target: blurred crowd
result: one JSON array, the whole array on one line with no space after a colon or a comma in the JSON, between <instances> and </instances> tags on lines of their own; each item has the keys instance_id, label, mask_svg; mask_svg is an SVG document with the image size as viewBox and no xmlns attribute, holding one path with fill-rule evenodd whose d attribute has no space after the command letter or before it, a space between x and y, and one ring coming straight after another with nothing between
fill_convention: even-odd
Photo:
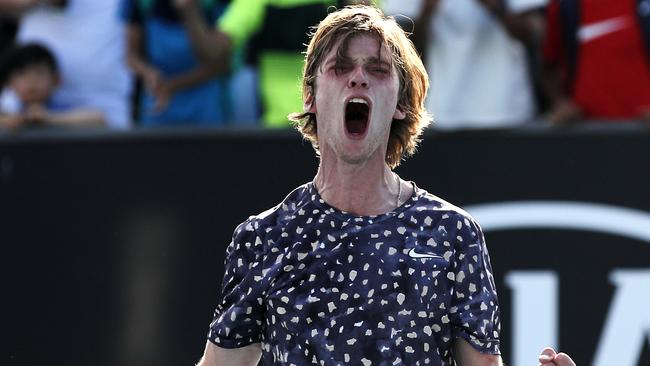
<instances>
[{"instance_id":1,"label":"blurred crowd","mask_svg":"<svg viewBox=\"0 0 650 366\"><path fill-rule=\"evenodd\" d=\"M614 123L634 121L650 123L650 0L386 0L374 1L332 0L0 0L0 131L14 131L37 128L95 127L125 129L182 126L255 126L266 129L291 127L286 116L303 108L300 86L304 49L310 29L334 7L363 3L373 3L397 20L410 35L422 57L430 77L431 89L426 102L437 129L503 128L532 124L562 125L599 122Z\"/></svg>"}]
</instances>

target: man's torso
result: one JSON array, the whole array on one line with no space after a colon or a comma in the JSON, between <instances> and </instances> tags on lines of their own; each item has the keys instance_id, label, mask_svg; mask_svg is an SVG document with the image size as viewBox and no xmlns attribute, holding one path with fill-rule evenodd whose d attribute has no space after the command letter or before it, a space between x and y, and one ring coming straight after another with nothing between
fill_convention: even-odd
<instances>
[{"instance_id":1,"label":"man's torso","mask_svg":"<svg viewBox=\"0 0 650 366\"><path fill-rule=\"evenodd\" d=\"M259 338L251 338L249 342L262 341L265 361L269 364L316 364L335 365L357 364L370 365L417 364L452 365L451 347L455 338L464 337L486 352L498 353L498 304L480 229L456 208L420 190L394 212L372 217L359 217L342 212L326 204L309 183L297 189L278 207L242 224L234 242L229 249L230 267L224 279L224 299L211 330L210 339L219 346L222 339L246 339L247 335L259 332ZM244 301L251 306L240 306L237 302L255 292L260 293ZM258 251L255 261L239 261L250 257L250 250ZM254 279L237 279L237 272ZM226 343L227 348L241 346L235 342ZM247 283L238 287L232 282ZM233 265L250 271L241 271ZM250 326L255 321L259 326Z\"/></svg>"}]
</instances>

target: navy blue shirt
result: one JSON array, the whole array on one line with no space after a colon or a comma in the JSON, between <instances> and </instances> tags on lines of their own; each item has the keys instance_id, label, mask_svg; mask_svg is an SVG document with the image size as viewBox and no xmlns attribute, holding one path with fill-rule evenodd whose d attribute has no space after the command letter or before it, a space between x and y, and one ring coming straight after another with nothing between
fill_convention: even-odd
<instances>
[{"instance_id":1,"label":"navy blue shirt","mask_svg":"<svg viewBox=\"0 0 650 366\"><path fill-rule=\"evenodd\" d=\"M314 363L324 365L453 365L452 345L456 338L463 338L482 353L499 354L499 336L500 322L496 291L487 250L480 227L466 212L414 186L413 195L396 210L377 216L356 216L329 206L320 196L311 182L295 189L278 206L250 218L237 227L227 251L222 297L207 338L219 347L234 348L262 342L264 364L272 365L305 365Z\"/></svg>"}]
</instances>

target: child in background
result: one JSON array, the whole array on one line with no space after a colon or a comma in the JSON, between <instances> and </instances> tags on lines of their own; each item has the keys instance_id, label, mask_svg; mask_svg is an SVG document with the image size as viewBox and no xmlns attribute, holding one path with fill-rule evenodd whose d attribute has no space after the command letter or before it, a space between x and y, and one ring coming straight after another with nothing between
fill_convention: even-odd
<instances>
[{"instance_id":1,"label":"child in background","mask_svg":"<svg viewBox=\"0 0 650 366\"><path fill-rule=\"evenodd\" d=\"M52 95L60 82L60 75L55 57L47 48L38 44L24 44L16 47L8 53L2 68L7 80L2 80L4 86L8 87L18 97L19 103L17 110L7 111L0 111L0 127L10 130L14 130L27 127L50 126L79 126L104 126L105 122L103 115L98 111L79 107L57 104L52 101Z\"/></svg>"}]
</instances>

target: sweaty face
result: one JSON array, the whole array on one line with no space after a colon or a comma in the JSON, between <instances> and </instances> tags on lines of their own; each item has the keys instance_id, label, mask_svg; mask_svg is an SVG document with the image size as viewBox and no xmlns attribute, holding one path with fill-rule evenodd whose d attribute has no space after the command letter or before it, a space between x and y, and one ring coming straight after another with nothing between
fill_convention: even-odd
<instances>
[{"instance_id":1,"label":"sweaty face","mask_svg":"<svg viewBox=\"0 0 650 366\"><path fill-rule=\"evenodd\" d=\"M347 49L341 57L336 53L342 42L337 43L324 59L320 66L315 83L315 96L307 108L316 114L318 126L318 143L322 158L329 159L331 155L353 164L376 158L384 160L392 119L404 119L404 114L397 106L399 83L397 72L392 64L389 51L370 35L359 35L349 40Z\"/></svg>"},{"instance_id":2,"label":"sweaty face","mask_svg":"<svg viewBox=\"0 0 650 366\"><path fill-rule=\"evenodd\" d=\"M33 65L25 68L14 73L10 78L9 82L11 87L24 104L38 104L46 102L56 87L57 83L56 75L52 71L47 65Z\"/></svg>"}]
</instances>

